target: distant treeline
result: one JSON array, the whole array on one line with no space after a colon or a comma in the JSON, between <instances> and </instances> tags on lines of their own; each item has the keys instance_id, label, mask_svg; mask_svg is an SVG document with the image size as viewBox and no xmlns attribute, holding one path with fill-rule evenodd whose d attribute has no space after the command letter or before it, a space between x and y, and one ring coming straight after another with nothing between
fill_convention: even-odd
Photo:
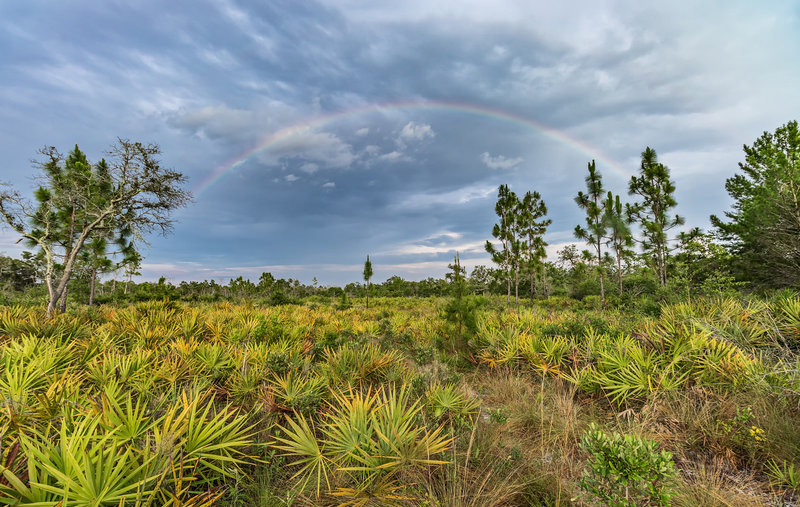
<instances>
[{"instance_id":1,"label":"distant treeline","mask_svg":"<svg viewBox=\"0 0 800 507\"><path fill-rule=\"evenodd\" d=\"M247 300L266 305L300 303L309 298L335 300L366 297L366 284L354 281L342 287L304 283L292 278L277 278L269 273L262 273L258 280L253 281L240 276L223 283L212 280L170 283L163 277L157 282L136 282L129 280L112 279L96 282L94 304L128 303L168 298L174 300L200 302L243 301ZM680 251L670 258L670 265L675 276L668 288L662 288L655 273L644 263L629 263L622 266L625 271L621 294L615 283L607 288L606 297L610 305L658 307L659 302L682 299L689 295L735 294L743 286L733 278L727 267L727 256L722 249L710 248L712 254L700 257L694 247L685 252ZM556 261L543 263L546 276L537 277L534 289L534 298L569 298L582 300L591 305L599 305L599 275L572 245L561 250ZM30 254L21 259L0 256L0 304L46 304L47 292L41 281L36 261ZM418 281L406 280L398 276L393 276L382 282L370 284L370 297L447 297L451 295L453 284L448 279L431 277ZM479 296L505 295L507 290L505 272L480 265L471 270L466 279L468 294ZM70 304L87 304L90 296L91 272L77 272L69 283Z\"/></svg>"}]
</instances>

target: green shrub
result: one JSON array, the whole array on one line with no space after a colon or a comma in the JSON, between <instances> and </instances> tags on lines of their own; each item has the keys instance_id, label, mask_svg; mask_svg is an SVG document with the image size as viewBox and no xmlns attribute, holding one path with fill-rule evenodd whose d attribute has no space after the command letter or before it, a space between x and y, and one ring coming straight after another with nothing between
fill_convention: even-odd
<instances>
[{"instance_id":1,"label":"green shrub","mask_svg":"<svg viewBox=\"0 0 800 507\"><path fill-rule=\"evenodd\" d=\"M721 447L732 451L744 457L749 457L753 458L763 447L766 437L763 429L753 423L753 413L750 407L736 407L736 415L727 420L719 420L717 424L715 437Z\"/></svg>"},{"instance_id":2,"label":"green shrub","mask_svg":"<svg viewBox=\"0 0 800 507\"><path fill-rule=\"evenodd\" d=\"M600 310L602 306L602 301L599 295L590 294L592 295L585 295L581 301L583 308L589 310Z\"/></svg>"},{"instance_id":3,"label":"green shrub","mask_svg":"<svg viewBox=\"0 0 800 507\"><path fill-rule=\"evenodd\" d=\"M292 361L288 354L281 352L270 352L267 357L265 363L266 368L274 375L286 375L292 367Z\"/></svg>"},{"instance_id":4,"label":"green shrub","mask_svg":"<svg viewBox=\"0 0 800 507\"><path fill-rule=\"evenodd\" d=\"M349 309L352 306L349 300L345 291L342 291L338 303L336 307L339 310L345 310Z\"/></svg>"},{"instance_id":5,"label":"green shrub","mask_svg":"<svg viewBox=\"0 0 800 507\"><path fill-rule=\"evenodd\" d=\"M435 350L431 347L418 347L414 352L414 358L415 362L419 365L425 365L430 363L433 359L435 354Z\"/></svg>"},{"instance_id":6,"label":"green shrub","mask_svg":"<svg viewBox=\"0 0 800 507\"><path fill-rule=\"evenodd\" d=\"M269 304L272 306L277 306L295 303L293 299L280 289L275 289L271 294L269 298Z\"/></svg>"},{"instance_id":7,"label":"green shrub","mask_svg":"<svg viewBox=\"0 0 800 507\"><path fill-rule=\"evenodd\" d=\"M573 299L565 296L550 296L542 301L541 305L551 310L560 310L569 309L575 306L577 302Z\"/></svg>"},{"instance_id":8,"label":"green shrub","mask_svg":"<svg viewBox=\"0 0 800 507\"><path fill-rule=\"evenodd\" d=\"M653 505L668 505L671 494L671 487L676 475L671 453L664 450L659 451L656 442L633 435L623 435L615 432L611 436L592 423L581 440L580 448L590 456L580 482L581 488L593 500L603 505L620 506Z\"/></svg>"}]
</instances>

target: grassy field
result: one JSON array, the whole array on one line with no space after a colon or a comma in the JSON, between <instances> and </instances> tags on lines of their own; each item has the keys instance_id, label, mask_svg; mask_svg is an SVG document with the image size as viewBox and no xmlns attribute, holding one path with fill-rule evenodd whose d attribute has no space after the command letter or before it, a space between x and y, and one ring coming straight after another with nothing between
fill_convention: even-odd
<instances>
[{"instance_id":1,"label":"grassy field","mask_svg":"<svg viewBox=\"0 0 800 507\"><path fill-rule=\"evenodd\" d=\"M800 344L800 299L785 295L770 301L708 300L663 307L657 319L625 312L584 309L578 302L556 298L512 310L493 300L480 311L475 325L459 339L457 326L444 318L444 300L378 299L370 309L332 305L322 302L264 308L247 304L183 305L168 301L75 310L48 321L40 308L0 307L0 503L12 505L478 505L790 505L800 489L800 366L795 352Z\"/></svg>"}]
</instances>

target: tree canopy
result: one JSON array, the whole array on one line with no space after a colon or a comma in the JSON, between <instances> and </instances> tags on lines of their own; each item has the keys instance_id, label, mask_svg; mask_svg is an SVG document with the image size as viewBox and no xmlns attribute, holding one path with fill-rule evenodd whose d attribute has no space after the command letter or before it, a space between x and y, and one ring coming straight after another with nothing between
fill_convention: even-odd
<instances>
[{"instance_id":1,"label":"tree canopy","mask_svg":"<svg viewBox=\"0 0 800 507\"><path fill-rule=\"evenodd\" d=\"M726 181L726 190L734 200L732 209L724 213L725 219L715 216L711 216L711 221L734 254L740 258L737 266L739 276L762 286L783 287L796 287L800 285L800 134L797 121L791 121L776 129L774 133L765 132L750 146L744 145L745 160L739 164L740 172Z\"/></svg>"},{"instance_id":2,"label":"tree canopy","mask_svg":"<svg viewBox=\"0 0 800 507\"><path fill-rule=\"evenodd\" d=\"M35 194L36 205L8 185L0 192L0 219L23 238L41 249L45 260L44 279L49 295L48 314L52 313L63 296L81 250L92 239L106 237L111 230L125 230L134 238L141 239L148 233L156 231L166 234L172 226L171 212L189 202L192 195L181 187L186 178L179 172L161 167L158 157L161 151L157 145L119 139L109 150L109 161L91 165L77 146L66 159L52 146L40 150L45 160L38 165L43 174Z\"/></svg>"},{"instance_id":3,"label":"tree canopy","mask_svg":"<svg viewBox=\"0 0 800 507\"><path fill-rule=\"evenodd\" d=\"M669 230L684 223L684 218L676 214L670 216L671 210L678 204L674 197L675 185L670 179L670 172L668 167L658 161L656 151L648 146L641 154L640 172L638 176L633 176L629 183L629 194L639 196L642 200L629 206L627 210L630 217L638 220L641 226L643 236L641 244L644 251L649 257L659 278L659 282L662 287L666 286L667 281L668 235Z\"/></svg>"}]
</instances>

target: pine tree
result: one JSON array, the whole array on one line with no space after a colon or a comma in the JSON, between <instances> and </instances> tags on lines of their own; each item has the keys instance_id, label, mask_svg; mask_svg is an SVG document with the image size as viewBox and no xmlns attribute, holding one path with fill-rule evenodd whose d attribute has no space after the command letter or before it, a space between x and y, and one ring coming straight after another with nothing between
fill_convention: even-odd
<instances>
[{"instance_id":1,"label":"pine tree","mask_svg":"<svg viewBox=\"0 0 800 507\"><path fill-rule=\"evenodd\" d=\"M521 241L524 246L522 261L530 280L530 297L532 302L534 298L534 281L536 273L543 269L542 260L546 255L545 248L547 244L543 238L547 228L553 221L549 219L543 219L547 214L547 208L539 193L528 191L519 204L517 214L517 224Z\"/></svg>"},{"instance_id":2,"label":"pine tree","mask_svg":"<svg viewBox=\"0 0 800 507\"><path fill-rule=\"evenodd\" d=\"M684 218L678 215L670 216L670 210L678 204L674 197L675 187L674 182L670 180L670 173L667 166L658 162L656 151L647 146L641 155L640 176L632 176L629 185L629 195L639 195L643 200L627 207L626 211L631 219L637 219L641 226L643 236L642 245L645 254L649 255L654 266L661 286L666 286L667 278L667 260L669 252L668 243L668 231L684 223Z\"/></svg>"},{"instance_id":3,"label":"pine tree","mask_svg":"<svg viewBox=\"0 0 800 507\"><path fill-rule=\"evenodd\" d=\"M93 169L77 146L65 161L54 147L46 148L41 152L47 159L39 165L44 173L43 183L34 194L37 204L33 205L12 189L0 191L0 219L23 238L39 247L45 259L44 279L49 295L47 314L51 316L59 304L63 312L66 289L76 265L80 251L89 240L103 236L102 232L118 228L132 231L135 238L154 230L166 233L171 229L172 221L169 216L171 211L186 204L192 196L180 187L186 178L178 172L161 168L157 158L160 152L157 146L120 140L111 149L112 164L108 166L107 178L95 165ZM98 190L105 184L108 192Z\"/></svg>"},{"instance_id":4,"label":"pine tree","mask_svg":"<svg viewBox=\"0 0 800 507\"><path fill-rule=\"evenodd\" d=\"M370 280L373 275L373 271L372 264L369 258L368 254L365 262L363 270L363 278L366 283L366 308L369 309L369 298Z\"/></svg>"},{"instance_id":5,"label":"pine tree","mask_svg":"<svg viewBox=\"0 0 800 507\"><path fill-rule=\"evenodd\" d=\"M588 164L588 174L585 179L587 189L587 193L579 192L575 199L578 206L586 212L586 229L579 225L575 227L574 233L576 238L585 241L593 247L597 262L597 270L600 277L600 283L602 307L605 308L606 301L605 296L602 246L606 233L607 224L603 219L603 204L602 200L604 193L601 174L596 170L595 160ZM587 257L591 257L592 253L587 251Z\"/></svg>"},{"instance_id":6,"label":"pine tree","mask_svg":"<svg viewBox=\"0 0 800 507\"><path fill-rule=\"evenodd\" d=\"M771 132L765 132L750 146L744 145L745 160L739 163L739 171L726 181L725 188L733 200L731 211L725 212L723 217L711 216L711 222L736 258L735 266L740 277L765 287L800 287L800 128L797 121L791 121Z\"/></svg>"},{"instance_id":7,"label":"pine tree","mask_svg":"<svg viewBox=\"0 0 800 507\"><path fill-rule=\"evenodd\" d=\"M632 253L630 249L634 246L634 242L631 232L631 219L625 212L619 195L614 195L609 191L607 197L604 201L604 211L603 218L607 229L606 244L612 247L614 251L617 265L617 272L620 296L623 290L622 279L622 258Z\"/></svg>"},{"instance_id":8,"label":"pine tree","mask_svg":"<svg viewBox=\"0 0 800 507\"><path fill-rule=\"evenodd\" d=\"M142 257L138 252L134 251L130 256L126 256L120 264L120 267L124 268L124 276L127 278L123 293L128 294L134 276L140 276L141 272L138 271L141 266Z\"/></svg>"},{"instance_id":9,"label":"pine tree","mask_svg":"<svg viewBox=\"0 0 800 507\"><path fill-rule=\"evenodd\" d=\"M466 351L468 344L466 333L475 331L477 324L477 313L480 303L478 299L467 296L468 288L466 277L466 269L461 265L458 251L455 255L453 264L448 265L451 272L445 275L450 284L450 291L453 297L446 305L444 309L445 319L456 325L456 338L457 350Z\"/></svg>"},{"instance_id":10,"label":"pine tree","mask_svg":"<svg viewBox=\"0 0 800 507\"><path fill-rule=\"evenodd\" d=\"M507 288L507 302L510 302L512 273L516 271L518 278L518 272L515 268L515 259L518 255L519 246L516 242L515 231L515 215L519 200L514 192L510 191L508 185L503 184L498 189L498 196L494 211L500 219L500 223L493 225L492 236L500 241L500 248L496 248L490 240L485 243L485 250L491 255L493 262L499 265L505 276Z\"/></svg>"}]
</instances>

